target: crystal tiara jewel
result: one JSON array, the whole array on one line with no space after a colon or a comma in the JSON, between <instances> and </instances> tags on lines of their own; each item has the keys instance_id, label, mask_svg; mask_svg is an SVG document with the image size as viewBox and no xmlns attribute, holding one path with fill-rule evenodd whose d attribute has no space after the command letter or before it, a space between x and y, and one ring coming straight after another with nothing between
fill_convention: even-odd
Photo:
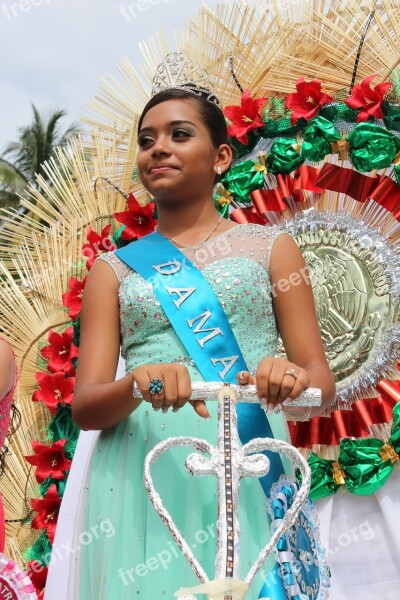
<instances>
[{"instance_id":1,"label":"crystal tiara jewel","mask_svg":"<svg viewBox=\"0 0 400 600\"><path fill-rule=\"evenodd\" d=\"M160 63L153 79L151 96L168 89L182 89L202 97L222 108L215 92L214 87L206 70L199 64L190 59L188 55L184 52L174 52L166 55L164 61Z\"/></svg>"}]
</instances>

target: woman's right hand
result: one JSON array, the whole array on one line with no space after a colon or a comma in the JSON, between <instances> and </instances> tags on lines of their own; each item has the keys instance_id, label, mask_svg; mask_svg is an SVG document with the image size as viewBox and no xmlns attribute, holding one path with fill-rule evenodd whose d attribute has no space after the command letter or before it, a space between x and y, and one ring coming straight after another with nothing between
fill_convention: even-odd
<instances>
[{"instance_id":1,"label":"woman's right hand","mask_svg":"<svg viewBox=\"0 0 400 600\"><path fill-rule=\"evenodd\" d=\"M142 365L131 372L131 376L136 383L140 390L141 395L145 401L151 404L154 410L161 410L166 413L172 406L172 411L176 412L188 402L191 404L198 415L206 419L211 418L204 401L200 400L190 401L191 391L191 380L188 370L184 365L173 363L158 363ZM148 387L149 382L156 378L163 382L164 386L160 394L151 394Z\"/></svg>"}]
</instances>

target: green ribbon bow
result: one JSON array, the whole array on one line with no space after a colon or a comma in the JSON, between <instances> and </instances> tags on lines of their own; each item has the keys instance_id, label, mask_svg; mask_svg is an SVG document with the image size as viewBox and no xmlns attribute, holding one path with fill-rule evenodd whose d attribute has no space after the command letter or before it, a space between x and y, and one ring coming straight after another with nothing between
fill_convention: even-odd
<instances>
[{"instance_id":1,"label":"green ribbon bow","mask_svg":"<svg viewBox=\"0 0 400 600\"><path fill-rule=\"evenodd\" d=\"M270 152L267 158L267 163L268 171L274 174L286 174L292 172L303 164L305 159L296 151L296 147L298 144L297 139L293 138L278 137L273 143Z\"/></svg>"},{"instance_id":2,"label":"green ribbon bow","mask_svg":"<svg viewBox=\"0 0 400 600\"><path fill-rule=\"evenodd\" d=\"M370 495L385 484L392 472L396 461L400 452L400 403L397 403L393 411L393 422L391 435L386 445L381 440L368 438L359 440L354 440L346 439L341 442L340 447L339 462L346 474L345 484L347 489L352 493L359 495Z\"/></svg>"},{"instance_id":3,"label":"green ribbon bow","mask_svg":"<svg viewBox=\"0 0 400 600\"><path fill-rule=\"evenodd\" d=\"M237 201L247 203L251 203L250 193L258 189L263 188L264 184L264 174L263 170L256 170L255 167L257 163L253 160L246 160L230 169L222 180L224 187L229 190Z\"/></svg>"},{"instance_id":4,"label":"green ribbon bow","mask_svg":"<svg viewBox=\"0 0 400 600\"><path fill-rule=\"evenodd\" d=\"M371 123L361 123L348 135L349 149L349 153L354 167L360 172L368 172L377 169L387 168L391 165L395 157L400 150L400 139L387 130Z\"/></svg>"},{"instance_id":5,"label":"green ribbon bow","mask_svg":"<svg viewBox=\"0 0 400 600\"><path fill-rule=\"evenodd\" d=\"M384 485L392 472L400 454L400 401L393 410L393 421L391 435L387 443L382 442L382 440L367 438L356 440L345 439L341 441L338 462L320 458L311 451L308 462L312 472L312 481L310 495L311 499L316 500L336 493L342 483L349 492L358 495L371 495Z\"/></svg>"},{"instance_id":6,"label":"green ribbon bow","mask_svg":"<svg viewBox=\"0 0 400 600\"><path fill-rule=\"evenodd\" d=\"M336 493L340 486L335 480L333 476L333 472L335 461L331 460L323 459L319 457L311 451L308 461L312 474L312 483L310 493L310 497L313 501Z\"/></svg>"},{"instance_id":7,"label":"green ribbon bow","mask_svg":"<svg viewBox=\"0 0 400 600\"><path fill-rule=\"evenodd\" d=\"M301 147L300 154L304 159L313 162L318 162L324 159L325 156L332 153L332 148L331 144L341 139L340 135L332 122L321 116L317 116L309 121L303 133L303 142Z\"/></svg>"}]
</instances>

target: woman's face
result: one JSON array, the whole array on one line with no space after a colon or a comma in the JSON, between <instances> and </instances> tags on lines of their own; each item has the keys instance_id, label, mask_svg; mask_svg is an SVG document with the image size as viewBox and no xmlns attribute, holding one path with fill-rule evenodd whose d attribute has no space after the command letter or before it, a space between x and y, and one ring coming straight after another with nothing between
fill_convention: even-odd
<instances>
[{"instance_id":1,"label":"woman's face","mask_svg":"<svg viewBox=\"0 0 400 600\"><path fill-rule=\"evenodd\" d=\"M202 194L211 193L215 177L219 150L213 146L209 132L204 124L196 101L189 98L165 101L155 106L148 111L143 119L141 128L138 134L139 150L137 163L142 183L153 197L157 200L187 198L198 193Z\"/></svg>"}]
</instances>

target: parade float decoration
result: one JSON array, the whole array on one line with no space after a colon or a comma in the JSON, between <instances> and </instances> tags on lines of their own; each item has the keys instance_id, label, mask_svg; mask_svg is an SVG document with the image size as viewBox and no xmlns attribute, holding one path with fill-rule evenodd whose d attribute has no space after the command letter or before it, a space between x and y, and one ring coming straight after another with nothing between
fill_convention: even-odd
<instances>
[{"instance_id":1,"label":"parade float decoration","mask_svg":"<svg viewBox=\"0 0 400 600\"><path fill-rule=\"evenodd\" d=\"M338 395L328 412L305 423L290 423L291 439L307 459L312 472L311 498L322 498L344 487L353 494L371 494L388 480L400 455L398 402L400 398L399 372L397 366L400 339L399 320L400 158L400 83L397 34L400 17L393 2L384 0L376 5L320 1L284 4L266 0L253 7L243 2L202 9L197 19L176 36L176 49L205 66L224 109L235 154L234 164L215 189L215 207L227 217L239 223L280 224L296 239L308 266L323 342L337 383ZM84 120L88 133L76 139L43 168L47 179L37 177L42 191L30 187L30 199L20 200L26 214L2 211L0 278L1 282L0 321L3 333L16 350L21 376L16 397L24 425L10 445L12 456L3 478L8 554L28 568L40 598L43 591L57 516L79 433L71 418L70 408L79 343L79 314L86 277L96 256L153 231L155 223L154 205L138 179L136 130L138 115L149 96L155 68L170 51L160 36L141 46L146 62L140 75L125 58L118 68L123 81L113 76L103 83ZM41 570L33 576L32 567L40 564Z\"/></svg>"},{"instance_id":2,"label":"parade float decoration","mask_svg":"<svg viewBox=\"0 0 400 600\"><path fill-rule=\"evenodd\" d=\"M37 595L35 591L35 588L27 574L21 570L15 562L7 558L5 554L0 553L0 600L37 600Z\"/></svg>"}]
</instances>

